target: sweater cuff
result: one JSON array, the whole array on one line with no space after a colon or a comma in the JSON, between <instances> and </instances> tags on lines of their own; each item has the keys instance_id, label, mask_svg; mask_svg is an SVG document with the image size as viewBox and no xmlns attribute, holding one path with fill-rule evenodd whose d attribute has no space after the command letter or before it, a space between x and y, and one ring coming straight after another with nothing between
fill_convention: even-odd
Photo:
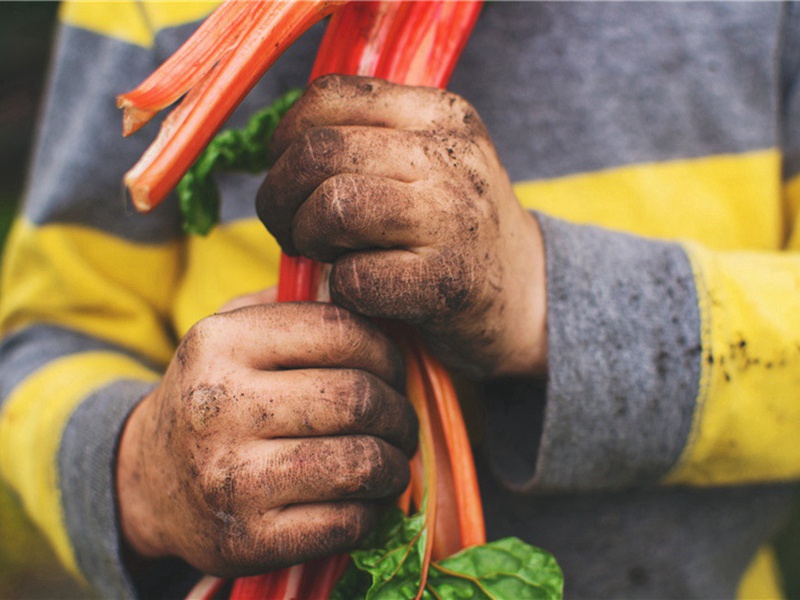
<instances>
[{"instance_id":1,"label":"sweater cuff","mask_svg":"<svg viewBox=\"0 0 800 600\"><path fill-rule=\"evenodd\" d=\"M66 525L80 571L105 598L125 598L150 597L148 590L155 591L156 585L167 588L185 593L198 574L185 565L173 560L167 569L161 561L133 577L124 566L122 555L122 540L115 492L116 488L115 466L119 439L130 412L154 386L149 382L122 380L108 386L89 396L72 414L65 429L59 454L59 476Z\"/></svg>"},{"instance_id":2,"label":"sweater cuff","mask_svg":"<svg viewBox=\"0 0 800 600\"><path fill-rule=\"evenodd\" d=\"M698 391L701 368L700 315L692 268L680 245L635 236L591 226L578 225L537 214L545 242L547 278L548 379L541 393L525 383L508 386L487 403L489 455L496 473L509 487L522 491L535 489L556 491L606 489L657 483L678 460L689 434Z\"/></svg>"}]
</instances>

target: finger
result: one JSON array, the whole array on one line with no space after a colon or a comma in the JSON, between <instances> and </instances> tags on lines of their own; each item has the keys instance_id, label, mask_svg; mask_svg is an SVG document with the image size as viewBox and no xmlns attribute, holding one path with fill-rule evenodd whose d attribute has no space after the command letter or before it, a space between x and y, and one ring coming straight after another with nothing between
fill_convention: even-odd
<instances>
[{"instance_id":1,"label":"finger","mask_svg":"<svg viewBox=\"0 0 800 600\"><path fill-rule=\"evenodd\" d=\"M217 575L228 576L251 575L336 554L344 553L354 548L374 526L378 509L374 503L351 501L296 505L276 511L269 511L253 524L253 535L244 537L231 536L223 550L229 558L230 568Z\"/></svg>"},{"instance_id":2,"label":"finger","mask_svg":"<svg viewBox=\"0 0 800 600\"><path fill-rule=\"evenodd\" d=\"M381 438L411 455L416 447L417 433L417 418L407 399L380 379L364 371L345 369L308 369L256 375L256 380L246 382L253 391L248 393L248 407L239 418L243 434L261 438L280 437L309 437L362 434Z\"/></svg>"},{"instance_id":3,"label":"finger","mask_svg":"<svg viewBox=\"0 0 800 600\"><path fill-rule=\"evenodd\" d=\"M227 455L221 458L219 466L212 468L211 485L222 490L233 489L236 495L232 502L244 509L257 507L262 510L293 504L330 501L380 499L398 495L406 488L410 475L407 456L399 449L376 437L360 435L346 436L256 441L246 444L238 451L239 459L232 463Z\"/></svg>"},{"instance_id":4,"label":"finger","mask_svg":"<svg viewBox=\"0 0 800 600\"><path fill-rule=\"evenodd\" d=\"M323 127L310 129L294 141L270 170L257 195L257 212L265 225L287 252L294 253L290 232L293 215L304 200L325 180L340 173L368 174L404 182L413 182L425 174L430 167L424 144L420 142L420 136L412 133L383 129L356 127L341 128Z\"/></svg>"},{"instance_id":5,"label":"finger","mask_svg":"<svg viewBox=\"0 0 800 600\"><path fill-rule=\"evenodd\" d=\"M462 97L447 91L428 87L399 85L375 78L337 75L328 75L315 80L282 120L271 141L270 147L274 157L281 156L295 139L311 128L324 126L355 125L411 130L418 129L463 130L484 129L476 111Z\"/></svg>"},{"instance_id":6,"label":"finger","mask_svg":"<svg viewBox=\"0 0 800 600\"><path fill-rule=\"evenodd\" d=\"M329 367L366 370L398 389L402 389L404 380L404 366L401 354L397 348L373 323L346 310L327 303L281 303L244 307L236 311L215 315L202 320L193 327L181 342L177 355L184 367L202 371L226 368L237 371L243 366L251 369L268 370Z\"/></svg>"},{"instance_id":7,"label":"finger","mask_svg":"<svg viewBox=\"0 0 800 600\"><path fill-rule=\"evenodd\" d=\"M427 186L404 183L382 177L342 174L326 179L300 207L293 219L292 237L295 248L303 255L319 261L330 262L345 251L372 247L383 248L425 246L434 242L441 227L441 213L437 207L437 194Z\"/></svg>"},{"instance_id":8,"label":"finger","mask_svg":"<svg viewBox=\"0 0 800 600\"><path fill-rule=\"evenodd\" d=\"M463 310L474 301L476 288L480 285L478 271L463 256L451 248L423 248L413 252L399 249L356 252L343 255L334 262L330 277L330 291L332 302L369 317L391 318L419 324L452 312Z\"/></svg>"}]
</instances>

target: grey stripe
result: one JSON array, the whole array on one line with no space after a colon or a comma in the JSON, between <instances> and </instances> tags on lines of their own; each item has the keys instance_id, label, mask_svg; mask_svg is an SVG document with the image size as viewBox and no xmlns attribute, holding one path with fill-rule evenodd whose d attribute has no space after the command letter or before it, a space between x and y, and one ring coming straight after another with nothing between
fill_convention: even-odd
<instances>
[{"instance_id":1,"label":"grey stripe","mask_svg":"<svg viewBox=\"0 0 800 600\"><path fill-rule=\"evenodd\" d=\"M781 115L783 127L784 165L784 177L788 179L800 173L800 117L800 3L791 3L786 6L787 18L782 40L784 46L782 70L784 78L783 83L785 94L783 98Z\"/></svg>"},{"instance_id":2,"label":"grey stripe","mask_svg":"<svg viewBox=\"0 0 800 600\"><path fill-rule=\"evenodd\" d=\"M776 147L780 140L775 117L781 81L777 48L783 9L781 3L711 2L608 2L505 3L488 3L453 77L451 88L472 100L488 127L513 180L554 177L630 164Z\"/></svg>"},{"instance_id":3,"label":"grey stripe","mask_svg":"<svg viewBox=\"0 0 800 600\"><path fill-rule=\"evenodd\" d=\"M115 105L115 95L125 91L152 71L155 64L153 54L145 49L117 40L106 38L81 29L63 26L56 44L55 67L50 81L44 115L44 127L38 136L33 163L33 172L40 174L29 180L24 209L25 215L36 224L53 223L72 223L94 227L135 241L156 242L171 239L179 233L176 205L171 202L150 216L138 215L123 199L122 176L144 150L158 128L154 125L122 144L118 136L108 133L121 131L121 114Z\"/></svg>"},{"instance_id":4,"label":"grey stripe","mask_svg":"<svg viewBox=\"0 0 800 600\"><path fill-rule=\"evenodd\" d=\"M536 417L532 403L513 399L491 410L502 411L492 430L497 444L498 467L512 486L564 490L610 488L658 481L675 463L687 439L697 396L701 366L700 318L692 271L685 253L679 246L538 216L544 233L547 258L549 376L539 456L534 456L534 443L524 425ZM515 411L528 411L527 421L522 421Z\"/></svg>"},{"instance_id":5,"label":"grey stripe","mask_svg":"<svg viewBox=\"0 0 800 600\"><path fill-rule=\"evenodd\" d=\"M488 3L455 73L450 88L473 102L488 126L505 166L514 181L546 178L637 163L743 152L779 146L780 134L775 117L782 82L777 43L783 9L779 3L555 3L508 3ZM319 26L298 42L273 68L230 121L239 127L249 113L291 87L303 87L320 34ZM253 216L253 197L261 177L227 176L222 177L224 222Z\"/></svg>"},{"instance_id":6,"label":"grey stripe","mask_svg":"<svg viewBox=\"0 0 800 600\"><path fill-rule=\"evenodd\" d=\"M41 324L23 329L4 339L0 345L0 405L15 388L34 372L54 360L68 355L93 351L111 351L124 354L144 363L137 355L118 346L64 327ZM156 369L154 365L147 364L151 368Z\"/></svg>"},{"instance_id":7,"label":"grey stripe","mask_svg":"<svg viewBox=\"0 0 800 600\"><path fill-rule=\"evenodd\" d=\"M40 133L32 165L36 172L49 175L30 179L25 205L25 215L35 223L70 223L90 226L130 240L146 242L166 241L181 235L177 203L172 197L149 215L139 215L123 199L121 182L124 174L137 160L157 132L160 118L124 142L106 132L121 129L121 113L115 106L115 95L130 89L152 72L156 65L183 42L196 25L187 25L161 31L157 37L155 50L150 50L68 26L61 28L44 117L47 124ZM282 56L228 122L233 127L243 126L249 114L290 88L304 86L323 30L316 26ZM236 185L224 191L224 221L254 216L255 187L249 184L242 187ZM86 54L97 58L91 61L85 60Z\"/></svg>"},{"instance_id":8,"label":"grey stripe","mask_svg":"<svg viewBox=\"0 0 800 600\"><path fill-rule=\"evenodd\" d=\"M130 412L144 395L152 388L154 384L135 381L120 381L88 397L75 411L68 422L62 440L58 460L59 478L66 526L81 571L105 598L132 598L137 595L122 563L121 551L122 547L114 495L115 485L115 463L118 437Z\"/></svg>"},{"instance_id":9,"label":"grey stripe","mask_svg":"<svg viewBox=\"0 0 800 600\"><path fill-rule=\"evenodd\" d=\"M626 3L620 4L564 3L499 3L487 5L450 86L473 102L487 124L513 180L544 178L635 163L745 151L778 146L780 136L775 118L782 75L777 57L782 11L779 3ZM119 200L121 175L133 164L157 129L152 125L121 145L104 132L119 129L120 117L113 103L114 95L134 85L186 38L193 24L163 31L157 37L157 53L66 26L62 34L51 97L58 96L59 105L48 104L51 126L42 133L34 166L49 177L32 180L26 212L35 223L66 222L87 224L133 240L160 241L179 235L175 201L168 202L153 215L141 217ZM304 86L322 29L318 25L280 59L229 122L239 127L251 112L290 88ZM253 179L246 178L224 191L224 221L253 216ZM87 70L84 54L100 57Z\"/></svg>"},{"instance_id":10,"label":"grey stripe","mask_svg":"<svg viewBox=\"0 0 800 600\"><path fill-rule=\"evenodd\" d=\"M796 484L696 489L684 488L641 488L612 493L541 495L519 495L505 490L493 480L487 467L479 462L482 496L489 540L514 535L554 553L565 574L565 598L598 599L652 599L735 598L737 585L756 552L785 520L797 488Z\"/></svg>"}]
</instances>

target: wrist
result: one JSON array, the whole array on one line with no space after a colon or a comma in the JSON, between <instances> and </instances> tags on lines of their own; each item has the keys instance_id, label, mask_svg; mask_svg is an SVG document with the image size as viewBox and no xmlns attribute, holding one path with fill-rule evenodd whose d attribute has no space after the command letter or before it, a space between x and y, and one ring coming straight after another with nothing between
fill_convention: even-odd
<instances>
[{"instance_id":1,"label":"wrist","mask_svg":"<svg viewBox=\"0 0 800 600\"><path fill-rule=\"evenodd\" d=\"M511 238L510 254L514 257L509 275L509 308L507 312L506 337L506 352L502 363L498 365L497 375L516 377L540 377L547 373L547 289L544 241L538 221L531 213L521 208L522 216L519 222L521 226L516 235Z\"/></svg>"},{"instance_id":2,"label":"wrist","mask_svg":"<svg viewBox=\"0 0 800 600\"><path fill-rule=\"evenodd\" d=\"M161 557L169 554L156 542L159 538L155 529L156 520L149 492L149 475L146 468L147 447L144 434L149 418L148 410L151 399L157 389L143 399L132 412L125 425L120 440L116 466L116 487L119 521L127 563L137 564L146 559Z\"/></svg>"}]
</instances>

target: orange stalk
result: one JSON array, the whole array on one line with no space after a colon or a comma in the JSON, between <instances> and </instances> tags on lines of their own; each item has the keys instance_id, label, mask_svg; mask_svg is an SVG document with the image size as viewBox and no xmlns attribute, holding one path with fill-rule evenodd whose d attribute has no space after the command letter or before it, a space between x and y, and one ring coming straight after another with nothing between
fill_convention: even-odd
<instances>
[{"instance_id":1,"label":"orange stalk","mask_svg":"<svg viewBox=\"0 0 800 600\"><path fill-rule=\"evenodd\" d=\"M467 547L486 544L484 517L474 462L466 457L471 458L471 445L452 381L444 368L428 351L425 347L419 344L417 350L422 368L432 389L431 397L435 400L437 408L436 412L439 416L453 483L453 488L461 537L458 551Z\"/></svg>"},{"instance_id":2,"label":"orange stalk","mask_svg":"<svg viewBox=\"0 0 800 600\"><path fill-rule=\"evenodd\" d=\"M152 146L125 176L124 180L136 208L144 213L150 211L168 195L236 107L283 51L313 24L332 12L344 0L334 0L310 2L264 2L241 0L227 0L234 3L241 2L252 8L250 12L240 11L234 16L247 22L238 25L244 29L234 49L224 53L220 60L191 91L165 122ZM161 76L178 78L180 72L164 71ZM238 27L231 27L230 32L238 31Z\"/></svg>"},{"instance_id":3,"label":"orange stalk","mask_svg":"<svg viewBox=\"0 0 800 600\"><path fill-rule=\"evenodd\" d=\"M418 503L418 508L425 511L425 519L426 539L423 562L421 566L420 580L416 599L420 599L427 583L427 578L437 532L435 526L439 509L439 488L437 480L440 474L438 462L440 458L437 454L433 419L424 377L410 340L401 341L406 361L407 375L407 395L417 414L419 422L419 440L421 460L424 473L425 507Z\"/></svg>"},{"instance_id":4,"label":"orange stalk","mask_svg":"<svg viewBox=\"0 0 800 600\"><path fill-rule=\"evenodd\" d=\"M117 106L124 109L123 120L123 135L128 136L143 126L159 111L175 102L203 78L226 52L230 52L243 34L255 5L253 2L242 1L223 4L209 16L186 42L152 74L134 90L117 97Z\"/></svg>"}]
</instances>

